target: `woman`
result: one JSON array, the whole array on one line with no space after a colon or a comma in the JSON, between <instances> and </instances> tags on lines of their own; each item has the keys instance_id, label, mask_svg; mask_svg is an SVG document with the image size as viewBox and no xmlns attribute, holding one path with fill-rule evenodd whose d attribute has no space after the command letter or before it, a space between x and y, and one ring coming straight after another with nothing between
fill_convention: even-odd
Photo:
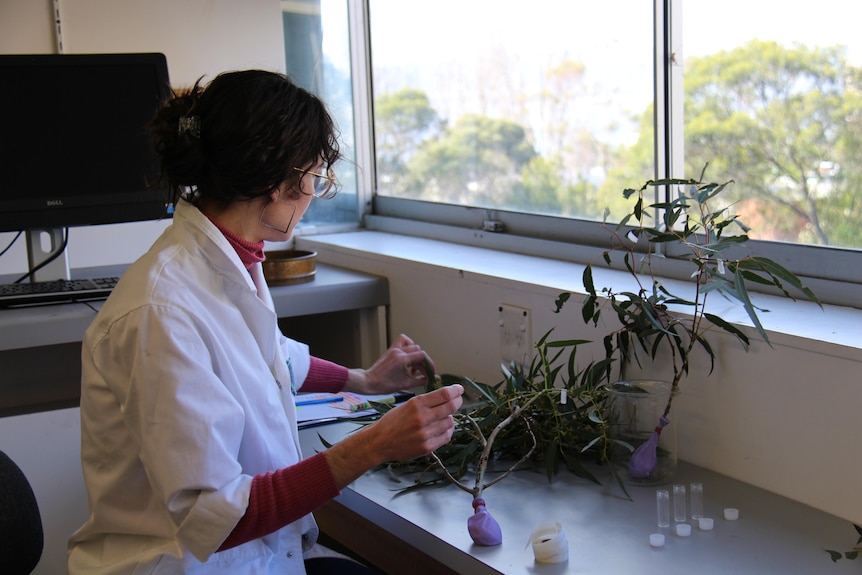
<instances>
[{"instance_id":1,"label":"woman","mask_svg":"<svg viewBox=\"0 0 862 575\"><path fill-rule=\"evenodd\" d=\"M295 418L294 390L387 393L424 383L425 352L403 334L369 370L345 368L310 356L307 347L282 336L261 269L264 240L286 241L314 197L329 197L334 191L333 165L340 157L334 125L321 101L280 75L259 70L220 74L208 85L174 95L158 113L150 127L165 177L179 195L173 222L151 249L128 269L84 336L81 410L83 470L89 496L90 518L70 539L69 574L228 573L232 574L305 573L303 554L315 545L317 530L310 513L366 471L385 461L421 456L448 442L453 431L452 414L461 406L462 387L453 386L415 397L321 454L302 460Z\"/></svg>"}]
</instances>

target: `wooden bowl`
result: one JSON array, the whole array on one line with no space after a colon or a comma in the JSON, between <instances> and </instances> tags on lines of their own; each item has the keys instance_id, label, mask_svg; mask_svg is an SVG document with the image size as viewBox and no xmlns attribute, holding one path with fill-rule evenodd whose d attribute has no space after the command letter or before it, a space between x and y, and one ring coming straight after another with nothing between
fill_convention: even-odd
<instances>
[{"instance_id":1,"label":"wooden bowl","mask_svg":"<svg viewBox=\"0 0 862 575\"><path fill-rule=\"evenodd\" d=\"M265 252L265 259L262 265L265 278L269 285L287 285L312 281L316 272L316 252L297 250L276 250Z\"/></svg>"}]
</instances>

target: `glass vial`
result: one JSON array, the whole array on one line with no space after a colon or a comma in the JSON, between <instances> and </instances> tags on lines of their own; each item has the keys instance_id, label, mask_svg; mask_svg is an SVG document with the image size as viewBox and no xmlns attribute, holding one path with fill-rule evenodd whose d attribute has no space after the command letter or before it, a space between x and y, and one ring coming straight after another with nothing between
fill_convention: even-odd
<instances>
[{"instance_id":1,"label":"glass vial","mask_svg":"<svg viewBox=\"0 0 862 575\"><path fill-rule=\"evenodd\" d=\"M677 522L683 522L687 521L686 504L686 489L685 485L679 484L675 484L673 487L673 500L674 520Z\"/></svg>"},{"instance_id":2,"label":"glass vial","mask_svg":"<svg viewBox=\"0 0 862 575\"><path fill-rule=\"evenodd\" d=\"M690 510L692 520L697 520L703 516L703 484L698 482L698 483L690 483Z\"/></svg>"},{"instance_id":3,"label":"glass vial","mask_svg":"<svg viewBox=\"0 0 862 575\"><path fill-rule=\"evenodd\" d=\"M656 490L657 514L657 525L662 528L670 526L670 499L668 490Z\"/></svg>"}]
</instances>

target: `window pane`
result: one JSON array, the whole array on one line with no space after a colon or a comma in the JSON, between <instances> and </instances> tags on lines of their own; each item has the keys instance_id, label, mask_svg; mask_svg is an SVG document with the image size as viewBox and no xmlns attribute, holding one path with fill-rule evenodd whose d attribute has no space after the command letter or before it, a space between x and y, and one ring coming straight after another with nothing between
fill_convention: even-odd
<instances>
[{"instance_id":1,"label":"window pane","mask_svg":"<svg viewBox=\"0 0 862 575\"><path fill-rule=\"evenodd\" d=\"M313 201L299 226L355 223L359 221L352 90L352 74L350 60L348 14L346 0L292 0L281 2L285 42L286 73L299 85L320 97L326 104L341 133L340 143L346 160L336 164L335 169L341 189L334 199Z\"/></svg>"},{"instance_id":2,"label":"window pane","mask_svg":"<svg viewBox=\"0 0 862 575\"><path fill-rule=\"evenodd\" d=\"M752 237L763 240L862 248L862 52L858 24L862 8L842 0L798 1L779 3L769 0L730 0L720 3L686 2L683 11L684 86L685 98L685 162L688 174L698 174L707 161L710 180L732 180L736 214L753 228Z\"/></svg>"},{"instance_id":3,"label":"window pane","mask_svg":"<svg viewBox=\"0 0 862 575\"><path fill-rule=\"evenodd\" d=\"M653 3L640 0L618 0L611 4L591 1L549 0L528 3L505 0L444 0L422 4L400 0L370 0L370 19L378 195L570 217L601 219L605 208L623 204L621 190L653 177Z\"/></svg>"}]
</instances>

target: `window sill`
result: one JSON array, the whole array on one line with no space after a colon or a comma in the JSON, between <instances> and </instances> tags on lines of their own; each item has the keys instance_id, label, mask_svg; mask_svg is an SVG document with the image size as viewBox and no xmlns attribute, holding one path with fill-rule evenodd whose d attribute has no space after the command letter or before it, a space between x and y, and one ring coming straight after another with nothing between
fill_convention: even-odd
<instances>
[{"instance_id":1,"label":"window sill","mask_svg":"<svg viewBox=\"0 0 862 575\"><path fill-rule=\"evenodd\" d=\"M504 281L523 283L563 291L583 293L582 276L585 265L560 260L378 231L360 231L345 233L302 237L296 239L298 249L316 249L322 262L327 260L327 254L355 255L375 259L395 259L458 271L462 274L473 274ZM752 294L754 305L770 310L758 315L774 345L802 346L806 349L862 361L862 310L834 305L824 305L823 309L812 303L763 294ZM741 326L752 326L742 306L713 296L710 301L710 312ZM596 287L612 285L618 290L632 279L625 272L595 268L594 279ZM668 280L667 285L673 291L685 286L676 280Z\"/></svg>"}]
</instances>

